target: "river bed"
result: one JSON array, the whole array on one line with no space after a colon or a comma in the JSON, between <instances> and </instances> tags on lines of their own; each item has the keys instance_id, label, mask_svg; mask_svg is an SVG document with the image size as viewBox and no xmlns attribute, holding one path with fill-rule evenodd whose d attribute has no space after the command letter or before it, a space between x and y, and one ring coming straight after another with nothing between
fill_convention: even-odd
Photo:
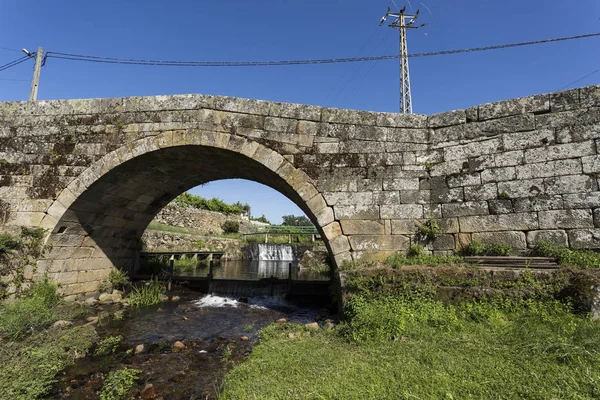
<instances>
[{"instance_id":1,"label":"river bed","mask_svg":"<svg viewBox=\"0 0 600 400\"><path fill-rule=\"evenodd\" d=\"M142 371L135 388L135 398L192 399L215 399L222 378L229 369L246 358L258 340L258 330L281 319L301 324L333 318L327 305L291 304L280 298L253 298L238 300L221 296L205 295L185 289L178 289L170 294L180 297L179 301L138 309L126 309L125 316L120 320L113 318L106 324L96 328L102 339L111 336L123 336L122 344L115 353L104 356L89 355L77 361L75 365L59 376L59 381L49 397L53 399L98 399L104 378L108 372L126 367L138 369ZM139 345L144 345L144 351L135 355L133 349ZM108 306L100 306L99 312L115 312ZM173 345L178 340L186 346L181 349L174 349ZM145 397L139 395L147 384L152 384L151 390L144 391Z\"/></svg>"}]
</instances>

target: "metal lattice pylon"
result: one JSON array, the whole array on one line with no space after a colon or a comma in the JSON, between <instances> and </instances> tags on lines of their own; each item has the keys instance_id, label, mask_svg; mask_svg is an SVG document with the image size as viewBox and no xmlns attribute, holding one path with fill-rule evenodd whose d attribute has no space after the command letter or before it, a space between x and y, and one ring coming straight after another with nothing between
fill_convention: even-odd
<instances>
[{"instance_id":1,"label":"metal lattice pylon","mask_svg":"<svg viewBox=\"0 0 600 400\"><path fill-rule=\"evenodd\" d=\"M389 26L399 31L399 36L400 52L399 56L400 70L400 113L412 114L412 103L410 79L408 55L407 42L407 29L416 29L425 26L425 24L419 25L414 24L419 14L419 10L413 15L405 14L406 6L403 9L395 13L390 12L389 6L388 11L384 17L380 20L380 25L384 23L388 17L396 18Z\"/></svg>"}]
</instances>

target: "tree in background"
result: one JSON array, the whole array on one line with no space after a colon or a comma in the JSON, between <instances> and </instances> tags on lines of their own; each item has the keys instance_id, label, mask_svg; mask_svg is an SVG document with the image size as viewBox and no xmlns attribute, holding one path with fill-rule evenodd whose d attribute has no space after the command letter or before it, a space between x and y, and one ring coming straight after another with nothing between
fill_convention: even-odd
<instances>
[{"instance_id":1,"label":"tree in background","mask_svg":"<svg viewBox=\"0 0 600 400\"><path fill-rule=\"evenodd\" d=\"M311 221L305 216L283 215L285 216L282 216L283 221L282 225L289 226L311 226L313 225Z\"/></svg>"},{"instance_id":2,"label":"tree in background","mask_svg":"<svg viewBox=\"0 0 600 400\"><path fill-rule=\"evenodd\" d=\"M255 218L251 217L249 218L250 220L265 223L270 224L270 220L269 222L263 213L261 216L262 217Z\"/></svg>"}]
</instances>

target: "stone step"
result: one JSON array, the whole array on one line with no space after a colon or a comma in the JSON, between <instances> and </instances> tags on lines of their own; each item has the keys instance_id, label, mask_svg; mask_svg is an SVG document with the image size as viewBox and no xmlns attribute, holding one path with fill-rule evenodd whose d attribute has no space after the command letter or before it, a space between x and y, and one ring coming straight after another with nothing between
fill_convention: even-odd
<instances>
[{"instance_id":1,"label":"stone step","mask_svg":"<svg viewBox=\"0 0 600 400\"><path fill-rule=\"evenodd\" d=\"M470 256L464 258L464 262L475 264L480 267L487 268L524 268L547 269L557 269L559 266L555 259L546 257L527 257L505 256Z\"/></svg>"}]
</instances>

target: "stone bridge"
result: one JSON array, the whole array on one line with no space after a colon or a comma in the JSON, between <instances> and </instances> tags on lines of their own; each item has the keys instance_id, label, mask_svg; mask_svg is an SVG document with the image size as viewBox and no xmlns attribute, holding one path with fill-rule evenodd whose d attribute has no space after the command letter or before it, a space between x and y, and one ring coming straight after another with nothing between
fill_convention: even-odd
<instances>
[{"instance_id":1,"label":"stone bridge","mask_svg":"<svg viewBox=\"0 0 600 400\"><path fill-rule=\"evenodd\" d=\"M600 85L496 103L429 116L357 111L214 96L187 95L80 100L0 103L0 224L3 231L17 231L22 227L42 227L48 230L48 242L53 246L28 277L48 276L61 283L64 294L92 292L113 267L131 267L143 231L159 210L183 191L216 179L241 178L257 181L278 190L299 206L318 227L336 264L349 260L381 259L396 251L407 251L421 222L434 217L445 232L427 246L434 252L447 252L473 240L507 243L521 251L544 239L573 247L600 248Z\"/></svg>"}]
</instances>

